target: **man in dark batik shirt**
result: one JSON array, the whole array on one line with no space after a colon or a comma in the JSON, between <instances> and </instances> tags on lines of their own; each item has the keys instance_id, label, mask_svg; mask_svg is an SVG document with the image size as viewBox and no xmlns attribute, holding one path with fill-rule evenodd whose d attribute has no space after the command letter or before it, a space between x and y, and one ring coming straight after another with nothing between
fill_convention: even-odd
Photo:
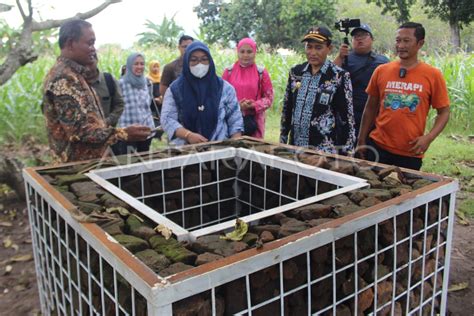
<instances>
[{"instance_id":1,"label":"man in dark batik shirt","mask_svg":"<svg viewBox=\"0 0 474 316\"><path fill-rule=\"evenodd\" d=\"M352 90L350 74L326 59L332 48L331 41L332 34L326 27L311 27L302 40L305 44L305 50L308 61L292 68L290 72L284 100L281 122L280 142L298 146L309 147L329 153L349 154L353 151L355 141L354 120L352 98Z\"/></svg>"},{"instance_id":2,"label":"man in dark batik shirt","mask_svg":"<svg viewBox=\"0 0 474 316\"><path fill-rule=\"evenodd\" d=\"M108 126L96 94L86 81L86 66L91 63L95 53L95 36L91 24L83 20L78 19L66 22L61 26L59 34L59 43L61 54L56 63L47 75L44 83L43 110L45 114L49 144L56 162L65 162L99 158L103 156L109 145L114 143L118 140L144 140L150 135L150 128L143 126L131 126L124 129Z\"/></svg>"}]
</instances>

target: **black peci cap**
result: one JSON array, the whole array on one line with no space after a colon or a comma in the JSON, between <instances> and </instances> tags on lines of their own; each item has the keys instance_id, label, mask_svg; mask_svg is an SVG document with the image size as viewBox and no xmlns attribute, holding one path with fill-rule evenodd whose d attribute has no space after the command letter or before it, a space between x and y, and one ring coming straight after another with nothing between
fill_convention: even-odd
<instances>
[{"instance_id":1,"label":"black peci cap","mask_svg":"<svg viewBox=\"0 0 474 316\"><path fill-rule=\"evenodd\" d=\"M332 40L332 35L330 31L325 27L321 26L319 27L311 27L307 32L302 40L302 42L313 41L321 43L326 43L330 44Z\"/></svg>"}]
</instances>

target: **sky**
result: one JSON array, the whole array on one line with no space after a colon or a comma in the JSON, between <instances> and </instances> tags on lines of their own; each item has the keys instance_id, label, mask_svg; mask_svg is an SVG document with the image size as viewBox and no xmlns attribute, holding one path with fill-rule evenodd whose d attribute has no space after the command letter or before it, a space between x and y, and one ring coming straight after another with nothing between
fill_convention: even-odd
<instances>
[{"instance_id":1,"label":"sky","mask_svg":"<svg viewBox=\"0 0 474 316\"><path fill-rule=\"evenodd\" d=\"M160 24L165 14L169 19L176 13L175 20L178 25L184 28L186 34L193 36L195 31L198 32L199 26L199 21L196 14L192 9L199 4L200 0L122 0L122 2L111 5L96 16L92 17L88 21L92 23L96 36L96 48L107 43L118 43L124 48L128 48L138 39L137 34L147 30L144 25L147 19L156 24ZM103 1L99 0L32 0L33 5L36 9L33 17L38 21L41 19L60 19L72 16L79 12L85 12L99 5ZM22 21L18 10L15 6L10 12L0 13L0 17L5 18L8 23L14 26L19 26ZM0 3L15 5L15 0L0 0Z\"/></svg>"}]
</instances>

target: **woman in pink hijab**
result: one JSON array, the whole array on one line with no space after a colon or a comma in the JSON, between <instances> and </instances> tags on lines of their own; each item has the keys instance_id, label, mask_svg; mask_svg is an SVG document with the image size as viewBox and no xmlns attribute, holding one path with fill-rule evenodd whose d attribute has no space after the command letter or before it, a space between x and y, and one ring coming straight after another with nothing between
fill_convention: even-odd
<instances>
[{"instance_id":1,"label":"woman in pink hijab","mask_svg":"<svg viewBox=\"0 0 474 316\"><path fill-rule=\"evenodd\" d=\"M265 111L272 105L273 99L273 89L270 77L266 69L255 64L255 60L257 48L256 44L251 38L244 38L238 43L237 47L238 59L232 67L225 69L222 78L227 81L235 88L237 96L244 118L244 134L258 138L264 138L265 124Z\"/></svg>"}]
</instances>

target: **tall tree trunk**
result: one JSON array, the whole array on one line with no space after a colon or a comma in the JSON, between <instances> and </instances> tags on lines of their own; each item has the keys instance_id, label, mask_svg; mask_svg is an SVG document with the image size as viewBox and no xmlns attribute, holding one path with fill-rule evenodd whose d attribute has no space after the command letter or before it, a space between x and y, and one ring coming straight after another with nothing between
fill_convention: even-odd
<instances>
[{"instance_id":1,"label":"tall tree trunk","mask_svg":"<svg viewBox=\"0 0 474 316\"><path fill-rule=\"evenodd\" d=\"M457 21L451 21L449 22L451 34L452 51L455 52L459 51L461 48L460 29L459 22Z\"/></svg>"}]
</instances>

